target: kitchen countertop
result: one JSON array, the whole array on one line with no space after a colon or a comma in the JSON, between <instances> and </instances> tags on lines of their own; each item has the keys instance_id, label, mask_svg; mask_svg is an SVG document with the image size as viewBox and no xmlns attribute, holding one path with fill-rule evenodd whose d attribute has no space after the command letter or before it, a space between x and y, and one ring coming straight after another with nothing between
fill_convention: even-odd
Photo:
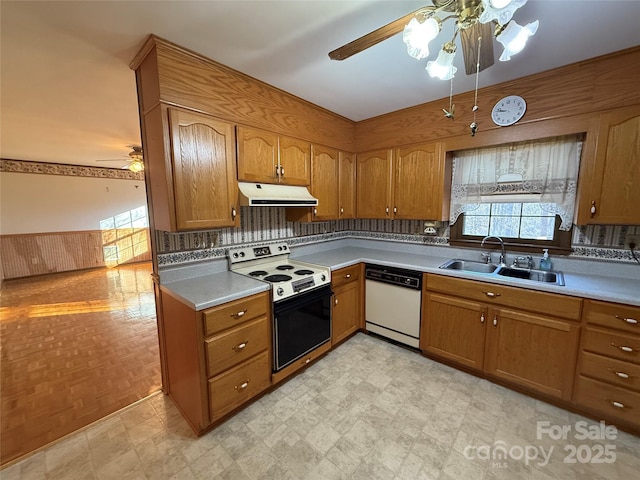
<instances>
[{"instance_id":1,"label":"kitchen countertop","mask_svg":"<svg viewBox=\"0 0 640 480\"><path fill-rule=\"evenodd\" d=\"M332 271L361 262L409 269L504 285L619 303L640 306L640 279L579 273L575 273L562 269L566 286L560 286L506 277L488 276L472 272L452 271L437 268L442 264L454 257L399 251L404 246L391 244L387 250L357 246L347 246L319 251L298 256L294 250L291 257L297 260L330 267ZM161 289L198 311L251 295L270 290L270 285L261 281L228 271L220 272L172 280L161 284Z\"/></svg>"}]
</instances>

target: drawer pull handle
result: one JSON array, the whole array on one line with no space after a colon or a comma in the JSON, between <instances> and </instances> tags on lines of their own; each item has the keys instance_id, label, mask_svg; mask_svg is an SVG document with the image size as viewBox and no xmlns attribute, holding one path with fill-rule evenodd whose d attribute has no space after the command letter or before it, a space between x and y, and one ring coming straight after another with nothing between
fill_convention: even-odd
<instances>
[{"instance_id":1,"label":"drawer pull handle","mask_svg":"<svg viewBox=\"0 0 640 480\"><path fill-rule=\"evenodd\" d=\"M338 305L339 302L337 297L336 299L335 297L334 301L334 305Z\"/></svg>"},{"instance_id":2,"label":"drawer pull handle","mask_svg":"<svg viewBox=\"0 0 640 480\"><path fill-rule=\"evenodd\" d=\"M629 318L621 317L617 315L615 315L615 318L623 321L627 323L627 324L636 325L638 324L638 320L633 318Z\"/></svg>"},{"instance_id":3,"label":"drawer pull handle","mask_svg":"<svg viewBox=\"0 0 640 480\"><path fill-rule=\"evenodd\" d=\"M623 403L616 401L610 401L610 404L615 407L618 408L622 409L627 408Z\"/></svg>"},{"instance_id":4,"label":"drawer pull handle","mask_svg":"<svg viewBox=\"0 0 640 480\"><path fill-rule=\"evenodd\" d=\"M629 374L623 372L613 371L614 374L619 377L625 379L629 379Z\"/></svg>"},{"instance_id":5,"label":"drawer pull handle","mask_svg":"<svg viewBox=\"0 0 640 480\"><path fill-rule=\"evenodd\" d=\"M484 324L485 320L485 315L486 314L482 313L480 319L481 324Z\"/></svg>"},{"instance_id":6,"label":"drawer pull handle","mask_svg":"<svg viewBox=\"0 0 640 480\"><path fill-rule=\"evenodd\" d=\"M638 351L628 346L621 346L614 344L616 343L611 343L611 346L617 348L626 353L635 353Z\"/></svg>"},{"instance_id":7,"label":"drawer pull handle","mask_svg":"<svg viewBox=\"0 0 640 480\"><path fill-rule=\"evenodd\" d=\"M231 314L232 317L237 318L243 317L247 312L249 310L241 310L243 311L239 311L233 314Z\"/></svg>"},{"instance_id":8,"label":"drawer pull handle","mask_svg":"<svg viewBox=\"0 0 640 480\"><path fill-rule=\"evenodd\" d=\"M492 321L494 327L496 327L498 323L497 316L498 315L494 315L493 323Z\"/></svg>"},{"instance_id":9,"label":"drawer pull handle","mask_svg":"<svg viewBox=\"0 0 640 480\"><path fill-rule=\"evenodd\" d=\"M343 277L346 279L352 278L351 277L351 275L349 274L347 274Z\"/></svg>"},{"instance_id":10,"label":"drawer pull handle","mask_svg":"<svg viewBox=\"0 0 640 480\"><path fill-rule=\"evenodd\" d=\"M247 347L248 341L248 340L245 341L236 346L233 346L232 349L235 350L240 351Z\"/></svg>"},{"instance_id":11,"label":"drawer pull handle","mask_svg":"<svg viewBox=\"0 0 640 480\"><path fill-rule=\"evenodd\" d=\"M491 298L495 298L501 296L501 294L500 293L496 293L488 291L483 291L483 292L487 297Z\"/></svg>"},{"instance_id":12,"label":"drawer pull handle","mask_svg":"<svg viewBox=\"0 0 640 480\"><path fill-rule=\"evenodd\" d=\"M344 209L342 206L340 209L340 213L343 214L344 213Z\"/></svg>"},{"instance_id":13,"label":"drawer pull handle","mask_svg":"<svg viewBox=\"0 0 640 480\"><path fill-rule=\"evenodd\" d=\"M240 385L236 385L234 388L236 389L236 391L240 392L248 387L249 381L249 379L248 379Z\"/></svg>"},{"instance_id":14,"label":"drawer pull handle","mask_svg":"<svg viewBox=\"0 0 640 480\"><path fill-rule=\"evenodd\" d=\"M311 359L312 358L307 358L304 362L304 364L306 364L310 363Z\"/></svg>"}]
</instances>

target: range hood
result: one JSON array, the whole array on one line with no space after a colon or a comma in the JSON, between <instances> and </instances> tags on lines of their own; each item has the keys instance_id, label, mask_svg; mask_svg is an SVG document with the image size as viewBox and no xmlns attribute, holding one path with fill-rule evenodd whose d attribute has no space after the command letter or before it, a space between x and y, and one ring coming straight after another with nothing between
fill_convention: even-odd
<instances>
[{"instance_id":1,"label":"range hood","mask_svg":"<svg viewBox=\"0 0 640 480\"><path fill-rule=\"evenodd\" d=\"M278 206L301 207L312 207L318 205L318 200L310 194L306 187L269 184L264 184L240 182L238 183L241 206Z\"/></svg>"}]
</instances>

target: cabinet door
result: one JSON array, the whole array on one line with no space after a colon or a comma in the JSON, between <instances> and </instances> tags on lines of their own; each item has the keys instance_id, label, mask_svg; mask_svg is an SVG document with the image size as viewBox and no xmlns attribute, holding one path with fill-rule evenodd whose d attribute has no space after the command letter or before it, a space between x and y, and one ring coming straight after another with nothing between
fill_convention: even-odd
<instances>
[{"instance_id":1,"label":"cabinet door","mask_svg":"<svg viewBox=\"0 0 640 480\"><path fill-rule=\"evenodd\" d=\"M239 218L236 214L237 188L235 164L235 138L233 125L210 117L174 109L169 109L172 146L173 178L176 224L177 230L213 228L238 225Z\"/></svg>"},{"instance_id":2,"label":"cabinet door","mask_svg":"<svg viewBox=\"0 0 640 480\"><path fill-rule=\"evenodd\" d=\"M355 218L356 210L356 154L339 151L339 219L350 219Z\"/></svg>"},{"instance_id":3,"label":"cabinet door","mask_svg":"<svg viewBox=\"0 0 640 480\"><path fill-rule=\"evenodd\" d=\"M496 308L489 312L487 339L487 354L485 371L489 374L516 384L530 388L548 395L566 400L571 400L573 381L575 371L579 329L578 325L569 322L511 310Z\"/></svg>"},{"instance_id":4,"label":"cabinet door","mask_svg":"<svg viewBox=\"0 0 640 480\"><path fill-rule=\"evenodd\" d=\"M616 112L601 115L597 135L597 142L590 198L581 197L581 207L583 211L588 209L590 214L589 223L600 224L640 224L640 145L640 106Z\"/></svg>"},{"instance_id":5,"label":"cabinet door","mask_svg":"<svg viewBox=\"0 0 640 480\"><path fill-rule=\"evenodd\" d=\"M336 344L353 333L359 328L360 306L360 283L357 281L353 281L334 289L334 302L332 314L332 344Z\"/></svg>"},{"instance_id":6,"label":"cabinet door","mask_svg":"<svg viewBox=\"0 0 640 480\"><path fill-rule=\"evenodd\" d=\"M336 192L338 185L339 172L338 167L338 150L327 147L313 145L311 159L311 192L318 200L318 206L313 209L313 220L318 220L320 221L337 219L339 211L339 200Z\"/></svg>"},{"instance_id":7,"label":"cabinet door","mask_svg":"<svg viewBox=\"0 0 640 480\"><path fill-rule=\"evenodd\" d=\"M278 136L274 133L246 127L239 126L237 130L238 134L238 180L242 181L260 183L278 183L278 178L276 168L278 164Z\"/></svg>"},{"instance_id":8,"label":"cabinet door","mask_svg":"<svg viewBox=\"0 0 640 480\"><path fill-rule=\"evenodd\" d=\"M356 159L357 171L356 175L357 189L357 200L356 204L357 218L369 218L388 219L392 218L391 211L392 187L392 149L368 152L358 155Z\"/></svg>"},{"instance_id":9,"label":"cabinet door","mask_svg":"<svg viewBox=\"0 0 640 480\"><path fill-rule=\"evenodd\" d=\"M309 186L310 182L310 144L301 140L282 136L279 139L279 161L280 165L279 174L279 182L288 185Z\"/></svg>"},{"instance_id":10,"label":"cabinet door","mask_svg":"<svg viewBox=\"0 0 640 480\"><path fill-rule=\"evenodd\" d=\"M395 219L411 219L442 220L442 214L444 171L442 167L445 161L441 157L441 150L440 143L432 143L396 149L396 154L394 160L394 203L393 213Z\"/></svg>"},{"instance_id":11,"label":"cabinet door","mask_svg":"<svg viewBox=\"0 0 640 480\"><path fill-rule=\"evenodd\" d=\"M486 324L488 307L480 303L469 301L447 296L423 292L423 316L420 339L420 348L424 351L437 355L478 370L482 370L484 357Z\"/></svg>"}]
</instances>

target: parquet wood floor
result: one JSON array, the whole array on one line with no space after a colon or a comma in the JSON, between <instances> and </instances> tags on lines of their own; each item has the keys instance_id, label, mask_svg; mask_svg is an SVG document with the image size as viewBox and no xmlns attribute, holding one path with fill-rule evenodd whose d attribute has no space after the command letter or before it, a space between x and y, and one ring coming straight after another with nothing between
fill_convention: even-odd
<instances>
[{"instance_id":1,"label":"parquet wood floor","mask_svg":"<svg viewBox=\"0 0 640 480\"><path fill-rule=\"evenodd\" d=\"M0 299L0 372L1 380L0 401L0 463L5 463L93 422L160 389L161 383L156 316L150 262L108 268L4 281Z\"/></svg>"}]
</instances>

